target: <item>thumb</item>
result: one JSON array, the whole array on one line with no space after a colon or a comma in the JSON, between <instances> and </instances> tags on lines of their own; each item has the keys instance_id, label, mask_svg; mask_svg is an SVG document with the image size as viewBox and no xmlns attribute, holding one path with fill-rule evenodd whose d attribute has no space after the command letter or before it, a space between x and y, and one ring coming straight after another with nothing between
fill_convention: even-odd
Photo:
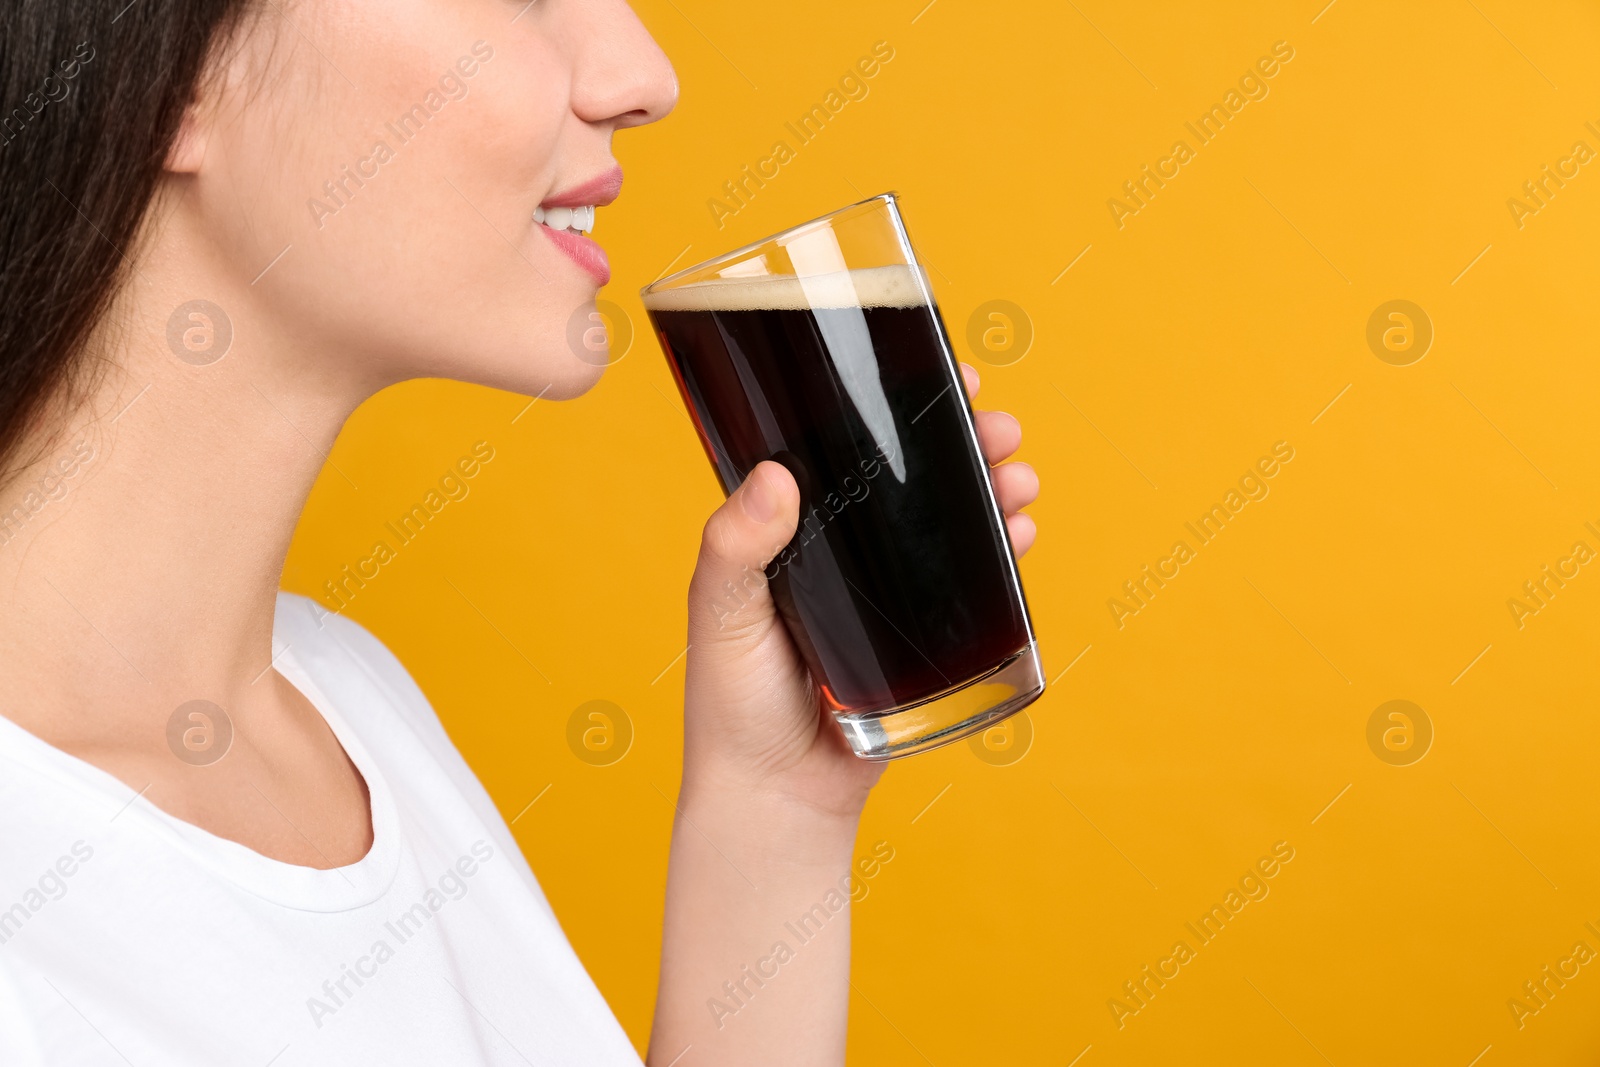
<instances>
[{"instance_id":1,"label":"thumb","mask_svg":"<svg viewBox=\"0 0 1600 1067\"><path fill-rule=\"evenodd\" d=\"M698 559L689 594L691 644L699 645L706 641L738 640L764 634L774 618L766 574L769 563L786 547L797 529L800 494L794 478L782 464L770 460L759 463L740 486L711 516L704 527Z\"/></svg>"}]
</instances>

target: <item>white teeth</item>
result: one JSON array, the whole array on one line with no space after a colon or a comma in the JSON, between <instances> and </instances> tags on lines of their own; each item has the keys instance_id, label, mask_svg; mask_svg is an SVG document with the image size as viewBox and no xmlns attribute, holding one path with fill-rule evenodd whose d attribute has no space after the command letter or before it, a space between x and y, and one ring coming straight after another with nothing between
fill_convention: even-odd
<instances>
[{"instance_id":1,"label":"white teeth","mask_svg":"<svg viewBox=\"0 0 1600 1067\"><path fill-rule=\"evenodd\" d=\"M560 230L569 230L587 234L594 229L596 210L596 205L584 205L575 208L563 207L544 208L543 206L536 207L533 215L535 222Z\"/></svg>"}]
</instances>

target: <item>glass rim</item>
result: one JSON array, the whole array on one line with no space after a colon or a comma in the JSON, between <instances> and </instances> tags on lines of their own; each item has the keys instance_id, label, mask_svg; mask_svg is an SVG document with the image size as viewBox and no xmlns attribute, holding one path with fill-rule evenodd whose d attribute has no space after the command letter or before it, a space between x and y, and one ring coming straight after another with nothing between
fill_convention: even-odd
<instances>
[{"instance_id":1,"label":"glass rim","mask_svg":"<svg viewBox=\"0 0 1600 1067\"><path fill-rule=\"evenodd\" d=\"M643 297L660 289L672 288L683 278L746 255L781 239L792 236L826 221L882 200L898 216L898 191L892 189L830 211L772 234L663 277L641 288L638 294Z\"/></svg>"}]
</instances>

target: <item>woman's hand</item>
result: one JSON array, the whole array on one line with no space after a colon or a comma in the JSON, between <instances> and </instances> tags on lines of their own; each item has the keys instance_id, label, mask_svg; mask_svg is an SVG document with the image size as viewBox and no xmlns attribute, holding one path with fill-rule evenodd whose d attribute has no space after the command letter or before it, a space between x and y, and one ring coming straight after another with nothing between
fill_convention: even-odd
<instances>
[{"instance_id":1,"label":"woman's hand","mask_svg":"<svg viewBox=\"0 0 1600 1067\"><path fill-rule=\"evenodd\" d=\"M687 665L684 788L685 800L698 790L770 798L854 821L884 765L857 759L827 710L769 596L764 568L793 537L798 524L799 490L784 466L769 460L760 464L707 522L689 596L690 617ZM1003 461L1021 445L1021 425L1006 413L977 411L976 426L1016 555L1026 552L1037 536L1034 521L1019 511L1039 496L1039 480L1029 464ZM975 396L980 386L976 370L960 365L969 396Z\"/></svg>"}]
</instances>

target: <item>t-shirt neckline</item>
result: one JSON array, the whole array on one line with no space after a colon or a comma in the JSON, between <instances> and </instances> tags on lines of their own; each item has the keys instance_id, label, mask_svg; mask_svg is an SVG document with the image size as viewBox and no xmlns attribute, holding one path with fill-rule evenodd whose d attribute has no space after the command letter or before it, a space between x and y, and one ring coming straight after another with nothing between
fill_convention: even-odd
<instances>
[{"instance_id":1,"label":"t-shirt neckline","mask_svg":"<svg viewBox=\"0 0 1600 1067\"><path fill-rule=\"evenodd\" d=\"M159 836L203 866L255 896L286 907L315 912L339 912L361 907L379 898L393 882L399 866L400 851L398 813L389 785L374 759L325 692L296 657L291 644L276 655L276 668L320 713L367 785L373 841L365 856L350 865L320 870L272 859L240 843L219 836L160 809L114 775L52 745L6 717L0 715L0 756L10 749L21 761L81 793L92 793L110 802L111 821L129 821Z\"/></svg>"}]
</instances>

